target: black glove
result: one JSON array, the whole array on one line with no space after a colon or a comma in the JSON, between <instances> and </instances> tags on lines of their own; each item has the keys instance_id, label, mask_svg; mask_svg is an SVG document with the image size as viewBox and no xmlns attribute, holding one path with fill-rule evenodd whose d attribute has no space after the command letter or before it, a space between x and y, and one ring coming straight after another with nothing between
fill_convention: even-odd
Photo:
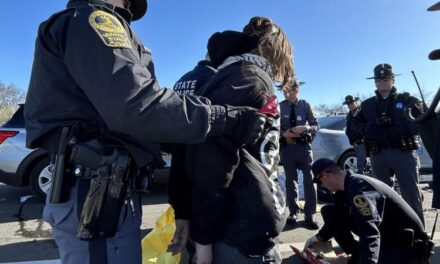
<instances>
[{"instance_id":1,"label":"black glove","mask_svg":"<svg viewBox=\"0 0 440 264\"><path fill-rule=\"evenodd\" d=\"M229 136L235 140L239 143L246 145L250 145L255 144L258 140L264 133L266 121L266 117L262 114L257 112L259 110L249 107L237 107L226 105L226 121L225 128L222 134Z\"/></svg>"}]
</instances>

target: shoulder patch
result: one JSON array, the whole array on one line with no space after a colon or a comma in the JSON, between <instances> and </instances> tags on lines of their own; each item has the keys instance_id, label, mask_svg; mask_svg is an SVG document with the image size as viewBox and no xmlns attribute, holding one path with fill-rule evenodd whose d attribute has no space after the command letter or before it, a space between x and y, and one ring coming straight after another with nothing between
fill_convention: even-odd
<instances>
[{"instance_id":1,"label":"shoulder patch","mask_svg":"<svg viewBox=\"0 0 440 264\"><path fill-rule=\"evenodd\" d=\"M423 103L421 101L417 101L414 105L420 112L424 112L425 111Z\"/></svg>"},{"instance_id":2,"label":"shoulder patch","mask_svg":"<svg viewBox=\"0 0 440 264\"><path fill-rule=\"evenodd\" d=\"M97 10L90 14L89 19L89 23L99 36L102 40L106 46L116 48L132 48L131 43L126 31L120 21L113 15L108 13L101 10Z\"/></svg>"},{"instance_id":3,"label":"shoulder patch","mask_svg":"<svg viewBox=\"0 0 440 264\"><path fill-rule=\"evenodd\" d=\"M356 207L362 216L371 216L372 214L372 212L369 201L367 199L364 195L360 194L353 197L353 203Z\"/></svg>"}]
</instances>

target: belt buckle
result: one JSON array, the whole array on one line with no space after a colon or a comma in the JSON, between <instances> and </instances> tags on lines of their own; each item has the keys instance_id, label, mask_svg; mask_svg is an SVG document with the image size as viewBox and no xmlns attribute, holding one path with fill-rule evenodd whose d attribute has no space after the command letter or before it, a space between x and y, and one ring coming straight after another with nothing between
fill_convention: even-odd
<instances>
[{"instance_id":1,"label":"belt buckle","mask_svg":"<svg viewBox=\"0 0 440 264\"><path fill-rule=\"evenodd\" d=\"M262 261L265 262L266 262L270 263L275 261L275 258L273 256L263 255L262 257Z\"/></svg>"},{"instance_id":2,"label":"belt buckle","mask_svg":"<svg viewBox=\"0 0 440 264\"><path fill-rule=\"evenodd\" d=\"M286 138L286 143L289 144L294 144L294 142L293 138Z\"/></svg>"}]
</instances>

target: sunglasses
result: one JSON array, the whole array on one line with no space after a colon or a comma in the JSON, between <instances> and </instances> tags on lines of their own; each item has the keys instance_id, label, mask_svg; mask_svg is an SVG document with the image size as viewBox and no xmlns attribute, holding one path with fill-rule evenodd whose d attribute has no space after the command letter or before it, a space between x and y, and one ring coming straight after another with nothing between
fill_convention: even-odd
<instances>
[{"instance_id":1,"label":"sunglasses","mask_svg":"<svg viewBox=\"0 0 440 264\"><path fill-rule=\"evenodd\" d=\"M320 173L315 177L316 184L317 183L320 187L322 184L321 179L325 173L329 173L331 171L324 171Z\"/></svg>"},{"instance_id":2,"label":"sunglasses","mask_svg":"<svg viewBox=\"0 0 440 264\"><path fill-rule=\"evenodd\" d=\"M376 84L377 83L381 83L388 82L392 79L390 78L387 78L383 79L375 79Z\"/></svg>"}]
</instances>

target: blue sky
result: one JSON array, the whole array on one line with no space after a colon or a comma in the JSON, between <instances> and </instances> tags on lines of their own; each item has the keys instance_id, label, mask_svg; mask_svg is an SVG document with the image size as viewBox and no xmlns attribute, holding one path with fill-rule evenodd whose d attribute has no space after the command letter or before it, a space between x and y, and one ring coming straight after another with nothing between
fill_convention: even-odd
<instances>
[{"instance_id":1,"label":"blue sky","mask_svg":"<svg viewBox=\"0 0 440 264\"><path fill-rule=\"evenodd\" d=\"M417 89L410 70L415 71L422 87L425 91L434 93L440 85L440 61L429 61L426 55L432 50L440 47L440 12L426 12L427 7L437 0L257 0L149 0L149 9L147 15L141 20L133 23L134 28L146 46L152 50L156 68L156 74L162 87L172 87L174 83L182 74L191 69L206 52L206 41L212 33L229 29L241 30L251 16L260 15L270 17L284 29L295 49L295 67L298 78L307 82L299 95L314 104L340 104L346 94L373 94L374 82L364 78L372 76L374 65L385 62L392 64L396 73L403 74L395 80L399 90L417 93ZM48 18L52 13L65 7L67 0L15 0L2 3L2 14L0 18L0 29L2 41L0 41L0 81L6 84L13 84L23 90L27 89L32 63L36 33L39 23Z\"/></svg>"}]
</instances>

